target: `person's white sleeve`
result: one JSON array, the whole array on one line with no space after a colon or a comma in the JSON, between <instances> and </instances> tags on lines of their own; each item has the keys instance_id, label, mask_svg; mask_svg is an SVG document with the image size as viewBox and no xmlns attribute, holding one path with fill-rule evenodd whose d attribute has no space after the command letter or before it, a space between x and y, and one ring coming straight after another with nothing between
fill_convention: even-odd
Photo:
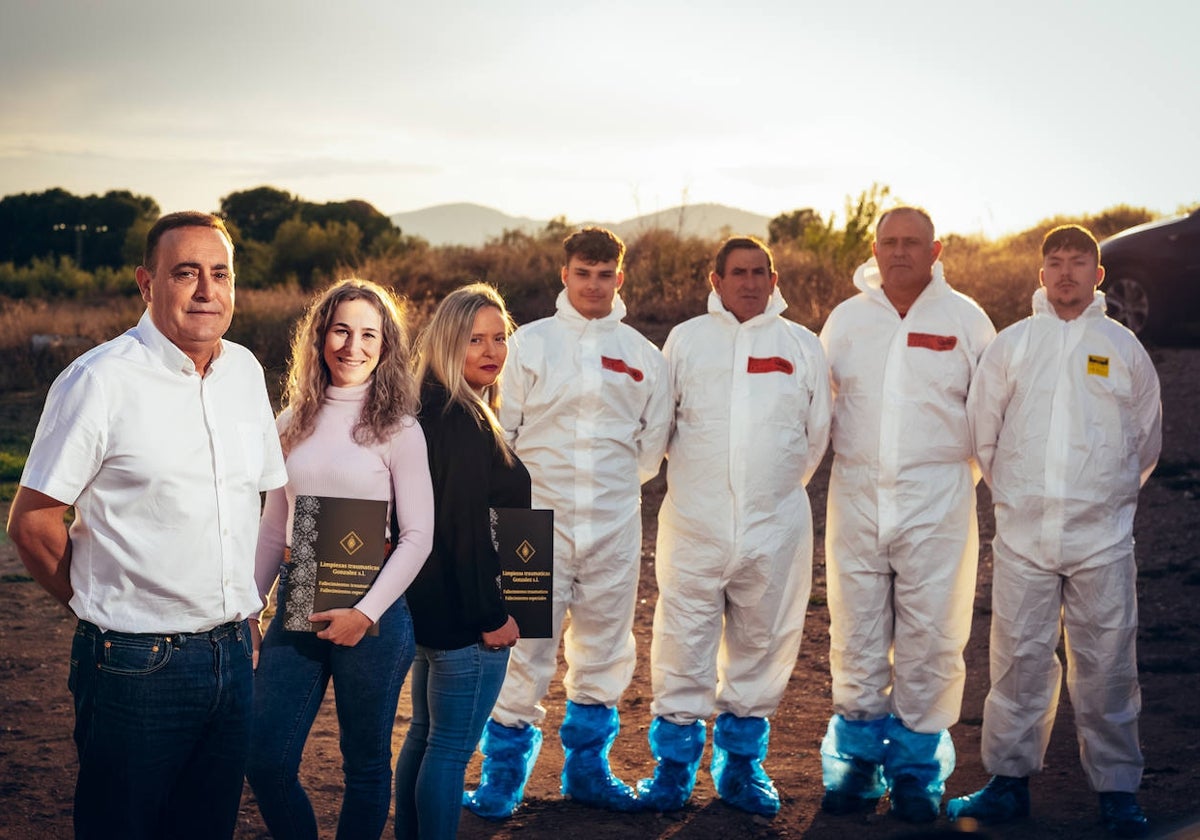
<instances>
[{"instance_id":1,"label":"person's white sleeve","mask_svg":"<svg viewBox=\"0 0 1200 840\"><path fill-rule=\"evenodd\" d=\"M674 412L670 374L666 361L657 350L653 350L648 360L655 367L653 388L642 414L636 442L640 482L644 483L654 478L660 469L671 430Z\"/></svg>"},{"instance_id":2,"label":"person's white sleeve","mask_svg":"<svg viewBox=\"0 0 1200 840\"><path fill-rule=\"evenodd\" d=\"M99 472L104 460L108 439L109 402L101 381L88 369L79 365L71 365L59 376L49 389L19 484L71 506Z\"/></svg>"},{"instance_id":3,"label":"person's white sleeve","mask_svg":"<svg viewBox=\"0 0 1200 840\"><path fill-rule=\"evenodd\" d=\"M261 421L262 435L263 466L258 489L262 491L268 491L285 485L288 479L280 442L278 421L273 413L265 387L262 392L260 417Z\"/></svg>"},{"instance_id":4,"label":"person's white sleeve","mask_svg":"<svg viewBox=\"0 0 1200 840\"><path fill-rule=\"evenodd\" d=\"M993 345L997 336L997 332L989 316L980 308L979 317L973 327L970 337L972 371L971 376L972 382L978 372L978 367L987 349ZM987 470L978 458L974 456L969 459L973 483L977 485L981 477L990 476L990 464Z\"/></svg>"},{"instance_id":5,"label":"person's white sleeve","mask_svg":"<svg viewBox=\"0 0 1200 840\"><path fill-rule=\"evenodd\" d=\"M827 369L829 384L830 398L832 402L836 402L838 387L834 375L832 361L830 357L830 347L834 340L834 334L837 329L839 317L836 308L828 317L819 334L819 340L821 344Z\"/></svg>"},{"instance_id":6,"label":"person's white sleeve","mask_svg":"<svg viewBox=\"0 0 1200 840\"><path fill-rule=\"evenodd\" d=\"M677 328L673 328L669 333L662 349L663 356L667 367L669 422L664 453L664 458L669 458L670 444L675 435L677 414L681 396L681 384L678 380L678 365L673 359L673 355L677 341Z\"/></svg>"},{"instance_id":7,"label":"person's white sleeve","mask_svg":"<svg viewBox=\"0 0 1200 840\"><path fill-rule=\"evenodd\" d=\"M979 316L972 326L970 338L973 360L976 364L981 358L984 352L997 336L997 332L990 318L983 310L978 309Z\"/></svg>"},{"instance_id":8,"label":"person's white sleeve","mask_svg":"<svg viewBox=\"0 0 1200 840\"><path fill-rule=\"evenodd\" d=\"M497 419L504 430L506 439L510 446L514 446L523 422L523 411L529 384L526 380L526 372L520 363L520 330L508 337L508 353L501 381L501 404Z\"/></svg>"},{"instance_id":9,"label":"person's white sleeve","mask_svg":"<svg viewBox=\"0 0 1200 840\"><path fill-rule=\"evenodd\" d=\"M992 487L992 468L996 450L1011 394L1008 375L1008 355L1005 351L1007 343L1000 341L993 343L985 350L972 378L967 399L967 417L975 459L988 486Z\"/></svg>"},{"instance_id":10,"label":"person's white sleeve","mask_svg":"<svg viewBox=\"0 0 1200 840\"><path fill-rule=\"evenodd\" d=\"M398 531L391 553L372 586L355 607L374 622L406 591L428 558L433 545L434 506L426 443L422 427L410 417L391 439L388 458Z\"/></svg>"},{"instance_id":11,"label":"person's white sleeve","mask_svg":"<svg viewBox=\"0 0 1200 840\"><path fill-rule=\"evenodd\" d=\"M1140 473L1140 482L1143 486L1157 465L1162 443L1162 408L1159 378L1151 360L1143 348L1139 347L1134 357L1132 368L1133 384L1133 396L1132 403L1136 412L1135 422L1138 433L1138 450Z\"/></svg>"},{"instance_id":12,"label":"person's white sleeve","mask_svg":"<svg viewBox=\"0 0 1200 840\"><path fill-rule=\"evenodd\" d=\"M251 617L258 617L269 602L269 596L277 578L286 543L286 524L288 516L288 503L284 486L267 491L265 504L260 522L255 557L255 581L263 607Z\"/></svg>"},{"instance_id":13,"label":"person's white sleeve","mask_svg":"<svg viewBox=\"0 0 1200 840\"><path fill-rule=\"evenodd\" d=\"M810 380L809 387L812 396L806 423L808 443L808 461L802 481L806 486L819 467L828 445L830 438L832 411L832 398L828 364L822 347L819 341L814 341L806 360Z\"/></svg>"}]
</instances>

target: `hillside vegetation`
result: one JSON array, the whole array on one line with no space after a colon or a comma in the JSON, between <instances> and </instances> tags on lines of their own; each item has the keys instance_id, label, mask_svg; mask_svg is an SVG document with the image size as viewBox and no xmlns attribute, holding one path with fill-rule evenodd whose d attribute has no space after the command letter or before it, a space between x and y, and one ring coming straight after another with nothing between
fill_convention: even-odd
<instances>
[{"instance_id":1,"label":"hillside vegetation","mask_svg":"<svg viewBox=\"0 0 1200 840\"><path fill-rule=\"evenodd\" d=\"M268 186L226 196L221 206L235 239L238 282L237 312L228 338L250 346L270 371L281 371L286 364L289 330L313 291L338 278L355 274L390 286L410 301L410 318L417 329L434 303L459 285L480 280L496 285L520 323L551 314L560 285L561 242L575 227L560 216L535 233L510 230L479 247L435 246L404 234L367 202L310 203ZM83 230L41 253L7 244L4 253L26 257L0 263L0 391L43 387L82 347L109 339L133 324L143 308L132 279L138 251L136 239L159 212L154 201L122 192L79 200L57 189L36 197L25 195L0 199L0 226L15 209L43 217L43 224L79 211L69 226L86 228L86 209L115 204L129 228L104 232L124 245L106 252L106 263L88 266L77 261L87 241ZM782 214L770 222L770 238L789 317L817 331L833 306L853 293L853 269L869 255L874 219L889 197L888 188L876 185L847 201L844 213L826 218L808 208ZM1047 219L1025 232L993 241L979 236L943 235L945 274L956 288L978 300L1000 328L1026 315L1036 283L1041 234L1056 223L1079 222L1101 237L1153 218L1146 209L1118 206L1088 217ZM676 229L646 229L627 240L625 299L632 322L660 341L670 326L704 311L712 260L720 240L683 235ZM53 197L53 213L39 211L37 198ZM35 335L63 337L55 339L32 340Z\"/></svg>"}]
</instances>

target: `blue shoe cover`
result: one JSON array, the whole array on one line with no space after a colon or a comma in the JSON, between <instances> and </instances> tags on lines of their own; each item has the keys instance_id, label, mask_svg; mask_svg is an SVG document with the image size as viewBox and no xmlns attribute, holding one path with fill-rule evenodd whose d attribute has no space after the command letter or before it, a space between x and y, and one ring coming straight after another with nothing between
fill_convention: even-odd
<instances>
[{"instance_id":1,"label":"blue shoe cover","mask_svg":"<svg viewBox=\"0 0 1200 840\"><path fill-rule=\"evenodd\" d=\"M928 822L937 818L945 788L945 782L955 767L955 753L950 734L946 729L935 733L918 733L906 728L896 717L890 717L887 728L887 751L884 763L884 777L891 792L892 813L900 819L911 822Z\"/></svg>"},{"instance_id":2,"label":"blue shoe cover","mask_svg":"<svg viewBox=\"0 0 1200 840\"><path fill-rule=\"evenodd\" d=\"M1136 838L1145 837L1150 831L1150 824L1137 802L1135 794L1128 792L1101 792L1099 796L1102 820L1106 829L1111 835L1121 838Z\"/></svg>"},{"instance_id":3,"label":"blue shoe cover","mask_svg":"<svg viewBox=\"0 0 1200 840\"><path fill-rule=\"evenodd\" d=\"M951 821L961 818L971 818L985 824L1001 824L1028 817L1030 813L1030 799L1027 777L1013 777L996 775L992 777L984 788L972 794L952 799L947 803L947 815Z\"/></svg>"},{"instance_id":4,"label":"blue shoe cover","mask_svg":"<svg viewBox=\"0 0 1200 840\"><path fill-rule=\"evenodd\" d=\"M860 721L848 720L836 713L831 719L821 745L822 772L825 791L821 805L823 811L839 815L872 810L886 790L882 772L882 765L886 752L886 735L888 718Z\"/></svg>"},{"instance_id":5,"label":"blue shoe cover","mask_svg":"<svg viewBox=\"0 0 1200 840\"><path fill-rule=\"evenodd\" d=\"M693 792L697 771L705 744L705 723L699 720L687 725L674 724L661 717L655 717L647 734L652 754L657 762L653 778L640 780L637 784L638 797L643 809L661 812L675 811L683 808Z\"/></svg>"},{"instance_id":6,"label":"blue shoe cover","mask_svg":"<svg viewBox=\"0 0 1200 840\"><path fill-rule=\"evenodd\" d=\"M714 727L711 771L718 795L728 804L750 813L771 817L778 813L780 806L779 795L772 781L763 768L761 763L767 756L770 729L768 719L759 717L741 718L727 712L718 717Z\"/></svg>"},{"instance_id":7,"label":"blue shoe cover","mask_svg":"<svg viewBox=\"0 0 1200 840\"><path fill-rule=\"evenodd\" d=\"M940 797L934 798L928 792L913 776L901 775L893 780L890 790L891 805L889 813L894 817L908 823L931 823L937 819L940 809Z\"/></svg>"},{"instance_id":8,"label":"blue shoe cover","mask_svg":"<svg viewBox=\"0 0 1200 840\"><path fill-rule=\"evenodd\" d=\"M510 817L523 800L525 787L541 747L542 731L532 724L524 727L505 727L489 717L480 744L480 749L484 756L479 787L473 791L463 791L462 805L480 817L496 820Z\"/></svg>"},{"instance_id":9,"label":"blue shoe cover","mask_svg":"<svg viewBox=\"0 0 1200 840\"><path fill-rule=\"evenodd\" d=\"M616 708L609 708L601 704L581 704L568 700L560 734L565 757L561 779L561 792L582 804L630 813L641 809L633 788L611 774L608 757L611 747L619 731L619 714Z\"/></svg>"}]
</instances>

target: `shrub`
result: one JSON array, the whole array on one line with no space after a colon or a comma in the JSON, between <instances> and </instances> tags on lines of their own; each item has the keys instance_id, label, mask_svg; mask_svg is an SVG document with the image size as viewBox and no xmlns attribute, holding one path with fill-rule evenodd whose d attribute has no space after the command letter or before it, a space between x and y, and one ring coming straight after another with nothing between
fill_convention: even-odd
<instances>
[{"instance_id":1,"label":"shrub","mask_svg":"<svg viewBox=\"0 0 1200 840\"><path fill-rule=\"evenodd\" d=\"M314 292L300 286L307 281L313 290L336 278L358 275L393 288L410 302L410 325L415 333L445 294L464 283L483 281L496 284L520 324L551 314L560 288L561 241L573 228L560 217L535 234L511 230L479 247L432 246L420 240L393 236L384 248L354 249L361 236L353 224L284 222L276 232L277 245L287 244L281 252L259 243L243 244L238 257L239 283L236 312L228 337L251 348L275 381L286 366L292 326ZM9 297L0 306L0 391L43 387L80 351L78 347L60 347L34 354L29 339L38 332L83 337L97 343L113 337L134 324L143 310L130 267L83 272L68 257L35 260L23 267L0 263L0 294ZM772 246L789 317L817 332L834 306L854 294L852 271L870 250L866 222L888 192L877 185L847 203L844 230L806 210L777 217ZM946 275L953 286L978 301L1000 329L1027 315L1037 281L1042 235L1053 225L1078 221L1101 237L1152 218L1146 209L1121 205L1091 216L1050 218L1023 232L996 240L951 234L943 237ZM672 325L704 312L709 289L708 276L719 242L652 228L632 236L627 244L625 297L631 321L657 339Z\"/></svg>"}]
</instances>

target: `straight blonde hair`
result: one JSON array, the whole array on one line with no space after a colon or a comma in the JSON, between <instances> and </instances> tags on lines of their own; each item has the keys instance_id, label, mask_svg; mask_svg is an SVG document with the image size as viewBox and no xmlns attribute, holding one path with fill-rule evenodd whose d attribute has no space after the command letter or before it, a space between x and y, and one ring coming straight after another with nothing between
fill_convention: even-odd
<instances>
[{"instance_id":1,"label":"straight blonde hair","mask_svg":"<svg viewBox=\"0 0 1200 840\"><path fill-rule=\"evenodd\" d=\"M455 404L474 417L481 428L490 431L506 464L512 464L512 455L506 443L504 431L496 416L501 401L500 388L503 372L480 394L466 382L464 372L467 350L477 313L488 306L497 309L503 318L506 337L516 328L502 298L493 286L476 282L453 291L442 300L418 339L416 378L419 383L431 377L444 387L448 395L445 411Z\"/></svg>"}]
</instances>

